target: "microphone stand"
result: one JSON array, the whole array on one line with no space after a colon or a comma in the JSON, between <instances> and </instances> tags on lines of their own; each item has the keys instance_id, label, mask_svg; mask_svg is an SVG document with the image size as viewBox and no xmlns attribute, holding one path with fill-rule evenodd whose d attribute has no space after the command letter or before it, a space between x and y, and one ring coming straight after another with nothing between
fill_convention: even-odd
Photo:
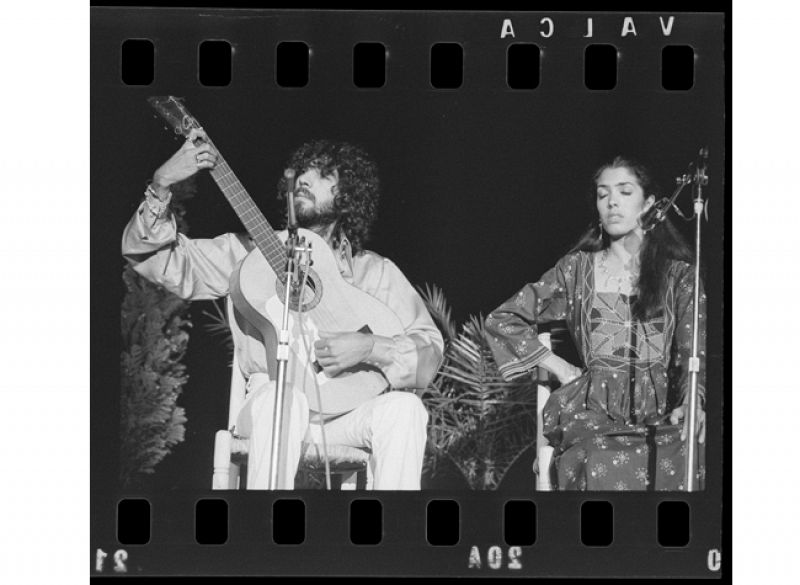
<instances>
[{"instance_id":1,"label":"microphone stand","mask_svg":"<svg viewBox=\"0 0 800 585\"><path fill-rule=\"evenodd\" d=\"M688 399L688 411L686 420L687 434L687 450L685 460L686 491L691 492L697 489L697 480L695 472L696 464L696 441L698 392L698 381L700 368L699 347L699 312L700 290L701 222L703 213L707 203L703 198L703 187L709 182L706 173L706 162L708 155L708 149L703 147L700 151L701 162L696 171L694 180L695 184L694 212L696 222L695 241L694 284L692 352L689 362L690 385Z\"/></svg>"},{"instance_id":2,"label":"microphone stand","mask_svg":"<svg viewBox=\"0 0 800 585\"><path fill-rule=\"evenodd\" d=\"M687 173L676 179L677 187L671 198L663 198L655 204L640 219L639 224L646 233L666 218L669 207L674 207L677 213L683 217L682 213L673 203L685 185L694 182L694 214L696 223L695 236L694 282L693 303L692 348L688 366L689 372L689 388L685 423L687 435L687 444L685 464L686 491L696 491L696 431L697 427L698 379L700 369L699 344L700 261L701 255L701 219L707 203L703 198L703 188L708 182L706 171L706 163L709 150L705 147L699 151L700 163L693 169L694 177Z\"/></svg>"},{"instance_id":3,"label":"microphone stand","mask_svg":"<svg viewBox=\"0 0 800 585\"><path fill-rule=\"evenodd\" d=\"M294 179L295 172L289 168L284 175L287 180L288 230L289 234L286 243L286 269L284 277L284 294L281 327L279 334L277 353L277 365L276 388L274 404L271 451L269 471L269 490L278 490L279 471L282 467L283 452L280 448L280 443L283 427L283 420L285 401L287 370L289 355L289 314L293 288L299 285L298 272L298 255L306 250L303 241L298 240L298 233L293 201ZM300 291L299 302L302 303L302 291Z\"/></svg>"}]
</instances>

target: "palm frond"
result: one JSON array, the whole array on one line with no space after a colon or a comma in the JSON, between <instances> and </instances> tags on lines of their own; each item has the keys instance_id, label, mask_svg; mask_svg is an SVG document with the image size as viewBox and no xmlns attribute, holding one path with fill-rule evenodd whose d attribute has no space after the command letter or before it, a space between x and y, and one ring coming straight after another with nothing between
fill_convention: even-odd
<instances>
[{"instance_id":1,"label":"palm frond","mask_svg":"<svg viewBox=\"0 0 800 585\"><path fill-rule=\"evenodd\" d=\"M202 311L202 314L208 318L209 322L204 325L205 329L214 336L223 337L226 348L232 353L234 349L234 344L227 313L224 308L224 301L215 301L211 303L214 312L208 311Z\"/></svg>"},{"instance_id":2,"label":"palm frond","mask_svg":"<svg viewBox=\"0 0 800 585\"><path fill-rule=\"evenodd\" d=\"M457 335L452 335L446 349L443 363L435 380L422 395L430 414L429 433L430 469L436 469L438 459L445 458L453 462L473 489L495 489L509 468L536 439L536 394L534 381L530 378L509 382L502 378L485 337L483 315L469 317ZM445 305L443 299L437 299L440 306ZM434 296L429 289L428 296Z\"/></svg>"},{"instance_id":3,"label":"palm frond","mask_svg":"<svg viewBox=\"0 0 800 585\"><path fill-rule=\"evenodd\" d=\"M435 323L440 330L447 345L456 336L456 326L452 318L452 314L451 309L441 289L435 285L430 285L426 284L424 289L418 286L416 287L428 310Z\"/></svg>"}]
</instances>

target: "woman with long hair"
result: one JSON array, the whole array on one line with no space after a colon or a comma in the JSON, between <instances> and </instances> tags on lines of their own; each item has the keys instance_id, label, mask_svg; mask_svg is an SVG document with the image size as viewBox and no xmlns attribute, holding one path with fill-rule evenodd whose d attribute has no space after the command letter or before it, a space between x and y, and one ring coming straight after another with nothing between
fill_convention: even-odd
<instances>
[{"instance_id":1,"label":"woman with long hair","mask_svg":"<svg viewBox=\"0 0 800 585\"><path fill-rule=\"evenodd\" d=\"M543 431L553 448L557 489L570 490L684 490L685 420L688 397L692 333L694 285L691 252L668 219L645 232L638 220L658 199L658 190L646 168L632 159L618 157L598 169L594 176L593 202L598 216L576 245L536 282L528 284L486 318L486 335L503 377L510 380L528 374L536 365L552 373L561 384L544 405ZM554 354L537 339L539 325L564 320L583 364L579 368ZM700 294L698 442L704 444L705 294ZM700 449L697 473L701 488L704 475L703 453Z\"/></svg>"}]
</instances>

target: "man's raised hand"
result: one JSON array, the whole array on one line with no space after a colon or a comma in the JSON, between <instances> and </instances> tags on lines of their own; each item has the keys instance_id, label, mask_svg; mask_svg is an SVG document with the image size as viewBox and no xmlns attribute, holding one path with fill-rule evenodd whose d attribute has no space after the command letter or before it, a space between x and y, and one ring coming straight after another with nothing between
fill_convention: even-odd
<instances>
[{"instance_id":1,"label":"man's raised hand","mask_svg":"<svg viewBox=\"0 0 800 585\"><path fill-rule=\"evenodd\" d=\"M217 162L219 155L212 145L208 143L206 133L201 129L192 129L187 139L177 152L155 171L153 178L153 186L159 198L172 185L193 175L202 169L213 169Z\"/></svg>"}]
</instances>

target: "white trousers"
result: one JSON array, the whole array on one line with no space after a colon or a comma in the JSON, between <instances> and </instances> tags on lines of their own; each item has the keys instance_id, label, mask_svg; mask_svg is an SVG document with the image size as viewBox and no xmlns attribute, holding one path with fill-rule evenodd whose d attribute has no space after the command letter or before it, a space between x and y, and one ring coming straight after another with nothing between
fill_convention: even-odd
<instances>
[{"instance_id":1,"label":"white trousers","mask_svg":"<svg viewBox=\"0 0 800 585\"><path fill-rule=\"evenodd\" d=\"M373 490L419 490L427 433L428 414L421 400L413 393L397 391L382 394L355 409L325 424L325 437L328 445L343 445L359 448L368 448L371 452L369 463L373 476ZM248 383L249 391L237 421L237 433L249 439L247 489L268 489L275 393L275 383L254 375ZM279 471L278 489L292 489L302 453L302 443L308 431L311 442L322 443L321 431L317 423L309 424L309 411L305 393L288 390L285 399L282 446L283 469Z\"/></svg>"}]
</instances>

